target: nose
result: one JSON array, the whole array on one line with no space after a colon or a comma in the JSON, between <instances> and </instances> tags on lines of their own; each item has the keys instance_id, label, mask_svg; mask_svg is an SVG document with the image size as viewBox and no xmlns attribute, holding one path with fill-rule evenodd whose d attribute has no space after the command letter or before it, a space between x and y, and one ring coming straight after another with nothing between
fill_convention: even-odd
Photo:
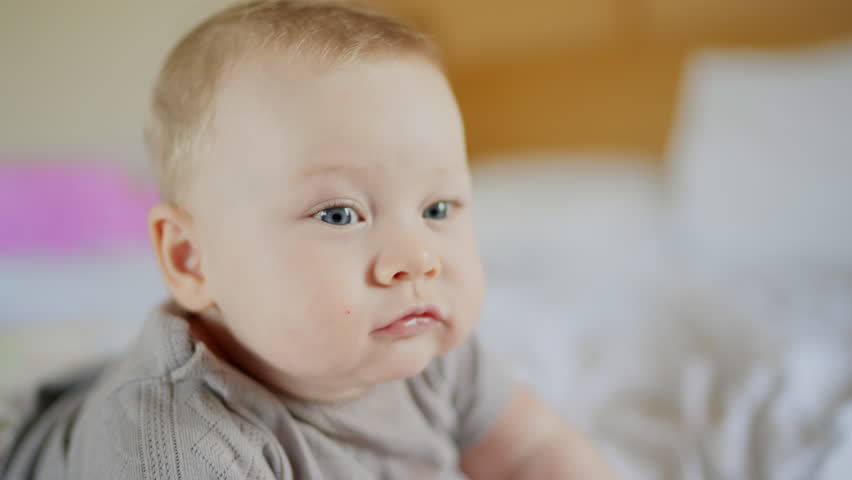
<instances>
[{"instance_id":1,"label":"nose","mask_svg":"<svg viewBox=\"0 0 852 480\"><path fill-rule=\"evenodd\" d=\"M378 284L385 286L390 286L402 282L412 282L423 279L432 279L441 274L441 263L438 257L425 243L414 238L406 238L383 250L375 261L373 276Z\"/></svg>"}]
</instances>

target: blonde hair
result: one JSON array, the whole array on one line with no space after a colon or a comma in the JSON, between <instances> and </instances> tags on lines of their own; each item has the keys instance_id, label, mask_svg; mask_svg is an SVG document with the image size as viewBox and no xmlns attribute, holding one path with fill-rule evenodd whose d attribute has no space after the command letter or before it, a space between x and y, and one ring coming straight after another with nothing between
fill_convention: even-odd
<instances>
[{"instance_id":1,"label":"blonde hair","mask_svg":"<svg viewBox=\"0 0 852 480\"><path fill-rule=\"evenodd\" d=\"M212 16L189 32L173 49L165 61L154 87L149 122L145 129L145 140L153 162L163 201L178 203L194 169L193 165L208 132L214 113L213 105L218 85L226 72L245 56L261 51L281 49L291 55L328 63L353 61L364 57L400 53L419 54L440 65L434 45L428 37L414 28L392 17L363 7L341 2L296 0L253 0L233 6Z\"/></svg>"}]
</instances>

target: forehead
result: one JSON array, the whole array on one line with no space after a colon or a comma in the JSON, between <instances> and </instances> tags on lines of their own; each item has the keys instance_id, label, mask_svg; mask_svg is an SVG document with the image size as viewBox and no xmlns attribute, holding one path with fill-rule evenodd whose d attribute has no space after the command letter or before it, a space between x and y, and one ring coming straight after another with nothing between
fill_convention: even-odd
<instances>
[{"instance_id":1,"label":"forehead","mask_svg":"<svg viewBox=\"0 0 852 480\"><path fill-rule=\"evenodd\" d=\"M448 169L465 167L464 133L460 114L447 82L440 70L427 59L410 57L355 61L339 65L321 65L282 57L260 56L243 63L225 78L216 102L213 129L219 154L226 158L245 158L244 167L250 168L256 164L275 168L282 173L312 173L387 167L407 164L412 168L428 165L430 169Z\"/></svg>"}]
</instances>

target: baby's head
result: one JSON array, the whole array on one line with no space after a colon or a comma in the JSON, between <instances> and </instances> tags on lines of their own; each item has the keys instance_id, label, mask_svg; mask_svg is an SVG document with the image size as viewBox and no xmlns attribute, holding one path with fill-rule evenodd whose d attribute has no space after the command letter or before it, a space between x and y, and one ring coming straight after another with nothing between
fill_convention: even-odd
<instances>
[{"instance_id":1,"label":"baby's head","mask_svg":"<svg viewBox=\"0 0 852 480\"><path fill-rule=\"evenodd\" d=\"M152 119L147 136L165 202L150 211L150 234L168 287L181 307L199 315L194 327L212 349L256 378L290 395L315 400L336 400L354 396L376 383L416 375L434 358L459 344L469 334L479 313L484 286L471 215L471 191L462 123L457 105L427 37L393 19L341 3L259 0L227 9L196 28L173 49L155 87Z\"/></svg>"}]
</instances>

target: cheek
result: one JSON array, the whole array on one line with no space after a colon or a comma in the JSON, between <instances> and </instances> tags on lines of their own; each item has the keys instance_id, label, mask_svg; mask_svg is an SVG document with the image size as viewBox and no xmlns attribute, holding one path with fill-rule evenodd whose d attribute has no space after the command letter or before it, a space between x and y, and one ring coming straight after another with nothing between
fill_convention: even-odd
<instances>
[{"instance_id":1,"label":"cheek","mask_svg":"<svg viewBox=\"0 0 852 480\"><path fill-rule=\"evenodd\" d=\"M475 237L471 228L459 235L447 251L447 264L444 268L459 310L465 316L463 320L471 324L475 322L479 314L484 295L484 274Z\"/></svg>"},{"instance_id":2,"label":"cheek","mask_svg":"<svg viewBox=\"0 0 852 480\"><path fill-rule=\"evenodd\" d=\"M306 330L318 324L334 322L347 318L346 310L353 310L352 298L356 298L359 279L363 278L357 256L352 246L336 245L304 235L277 235L268 231L251 232L247 230L237 235L231 234L227 240L211 245L208 277L211 293L224 312L235 318L252 317L269 328L295 330Z\"/></svg>"},{"instance_id":3,"label":"cheek","mask_svg":"<svg viewBox=\"0 0 852 480\"><path fill-rule=\"evenodd\" d=\"M460 234L457 240L457 247L453 251L455 256L454 261L458 266L459 269L464 270L464 274L471 286L476 291L482 290L484 281L484 274L480 256L478 244L472 222L468 222L466 226Z\"/></svg>"},{"instance_id":4,"label":"cheek","mask_svg":"<svg viewBox=\"0 0 852 480\"><path fill-rule=\"evenodd\" d=\"M359 280L363 279L356 261L352 256L352 248L343 249L308 241L286 242L251 269L244 267L256 275L247 293L243 288L244 298L233 298L246 311L253 312L254 318L247 324L238 326L243 341L249 344L273 366L292 375L318 376L348 368L354 363L361 345L357 342L368 323L367 311L354 301L363 297ZM282 339L286 339L288 348L281 348Z\"/></svg>"},{"instance_id":5,"label":"cheek","mask_svg":"<svg viewBox=\"0 0 852 480\"><path fill-rule=\"evenodd\" d=\"M292 243L281 263L282 273L299 289L310 298L326 302L334 300L352 290L358 281L364 278L362 262L358 255L358 249L350 245L327 244L321 241L302 240Z\"/></svg>"},{"instance_id":6,"label":"cheek","mask_svg":"<svg viewBox=\"0 0 852 480\"><path fill-rule=\"evenodd\" d=\"M357 256L358 249L351 246L326 245L321 242L302 241L293 245L293 249L283 258L279 267L283 283L287 283L286 291L279 292L280 297L276 302L282 310L282 316L288 317L288 323L302 324L305 329L313 331L319 330L322 336L330 338L350 334L353 329L362 327L357 321L360 317L361 309L356 300L364 297L365 277L362 259Z\"/></svg>"}]
</instances>

